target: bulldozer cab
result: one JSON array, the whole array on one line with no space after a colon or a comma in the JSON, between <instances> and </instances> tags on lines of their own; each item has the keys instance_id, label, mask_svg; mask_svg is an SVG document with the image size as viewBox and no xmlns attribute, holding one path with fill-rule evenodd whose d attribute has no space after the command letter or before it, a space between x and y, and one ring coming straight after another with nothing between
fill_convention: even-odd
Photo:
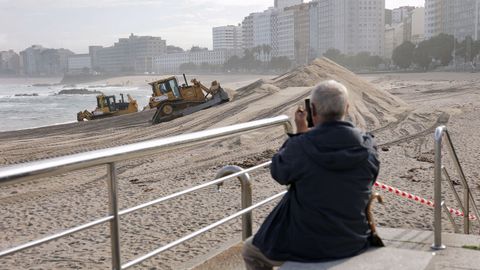
<instances>
[{"instance_id":1,"label":"bulldozer cab","mask_svg":"<svg viewBox=\"0 0 480 270\"><path fill-rule=\"evenodd\" d=\"M154 96L170 95L175 99L182 99L176 77L169 77L169 78L151 83Z\"/></svg>"},{"instance_id":2,"label":"bulldozer cab","mask_svg":"<svg viewBox=\"0 0 480 270\"><path fill-rule=\"evenodd\" d=\"M108 96L100 95L98 96L97 97L97 107L104 111L105 111L106 108L108 112L112 112L117 110L116 105L116 101L115 96Z\"/></svg>"}]
</instances>

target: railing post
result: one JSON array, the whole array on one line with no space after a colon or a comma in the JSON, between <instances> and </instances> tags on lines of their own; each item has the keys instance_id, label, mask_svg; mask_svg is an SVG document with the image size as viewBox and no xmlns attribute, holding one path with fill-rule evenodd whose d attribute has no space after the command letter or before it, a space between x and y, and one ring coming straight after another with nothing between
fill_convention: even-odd
<instances>
[{"instance_id":1,"label":"railing post","mask_svg":"<svg viewBox=\"0 0 480 270\"><path fill-rule=\"evenodd\" d=\"M445 247L442 243L442 212L441 214L443 204L442 199L441 189L442 171L442 140L446 126L440 126L435 130L434 147L435 154L434 163L434 226L434 242L431 248L437 250L445 249Z\"/></svg>"},{"instance_id":2,"label":"railing post","mask_svg":"<svg viewBox=\"0 0 480 270\"><path fill-rule=\"evenodd\" d=\"M452 157L454 162L453 162L461 181L463 187L464 193L464 203L463 207L464 217L464 233L469 235L471 227L471 222L469 218L470 212L470 206L472 207L475 214L478 217L480 217L480 213L473 197L463 170L459 161L459 159L454 147L452 141L448 132L444 132L447 138L447 143L449 151ZM480 225L480 219L478 218L477 219Z\"/></svg>"},{"instance_id":3,"label":"railing post","mask_svg":"<svg viewBox=\"0 0 480 270\"><path fill-rule=\"evenodd\" d=\"M252 193L251 182L249 174L247 173L237 176L241 184L241 205L242 209L249 208L252 204ZM245 240L250 237L253 233L252 226L253 228L252 222L253 224L252 217L252 212L249 212L242 215L242 240ZM216 178L217 179L234 173L244 171L240 166L229 165L224 167L217 173Z\"/></svg>"},{"instance_id":4,"label":"railing post","mask_svg":"<svg viewBox=\"0 0 480 270\"><path fill-rule=\"evenodd\" d=\"M109 214L114 217L110 222L111 251L112 255L112 270L120 270L121 268L120 238L119 237L119 225L118 202L117 190L116 175L116 167L114 162L107 164L108 171L107 175L109 198Z\"/></svg>"},{"instance_id":5,"label":"railing post","mask_svg":"<svg viewBox=\"0 0 480 270\"><path fill-rule=\"evenodd\" d=\"M464 228L464 234L470 234L470 221L469 217L470 211L470 191L468 186L464 186Z\"/></svg>"}]
</instances>

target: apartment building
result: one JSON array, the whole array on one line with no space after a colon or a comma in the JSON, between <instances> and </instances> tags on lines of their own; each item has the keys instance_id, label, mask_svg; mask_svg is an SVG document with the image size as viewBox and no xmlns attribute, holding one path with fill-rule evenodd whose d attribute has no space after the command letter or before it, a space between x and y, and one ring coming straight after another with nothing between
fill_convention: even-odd
<instances>
[{"instance_id":1,"label":"apartment building","mask_svg":"<svg viewBox=\"0 0 480 270\"><path fill-rule=\"evenodd\" d=\"M478 15L480 11L479 3L480 1L476 0L463 0L461 1L448 1L447 7L448 9L446 32L450 34L454 35L457 40L462 41L468 36L474 39L478 38L479 32L479 20Z\"/></svg>"},{"instance_id":2,"label":"apartment building","mask_svg":"<svg viewBox=\"0 0 480 270\"><path fill-rule=\"evenodd\" d=\"M213 50L233 50L239 54L243 51L243 37L242 28L239 24L238 26L232 25L228 25L226 26L215 27L212 29L213 45Z\"/></svg>"},{"instance_id":3,"label":"apartment building","mask_svg":"<svg viewBox=\"0 0 480 270\"><path fill-rule=\"evenodd\" d=\"M447 9L446 8L446 0L425 0L425 38L428 39L441 33L446 33L446 17L447 19L446 13Z\"/></svg>"},{"instance_id":4,"label":"apartment building","mask_svg":"<svg viewBox=\"0 0 480 270\"><path fill-rule=\"evenodd\" d=\"M318 3L314 1L307 3L301 3L304 1L275 1L275 7L261 12L251 14L244 19L242 23L244 46L248 49L254 48L259 46L263 47L266 46L270 48L267 56L261 54L256 56L262 60L268 60L268 57L286 57L293 61L295 60L299 64L304 64L318 55L319 40L318 19Z\"/></svg>"},{"instance_id":5,"label":"apartment building","mask_svg":"<svg viewBox=\"0 0 480 270\"><path fill-rule=\"evenodd\" d=\"M287 9L279 12L277 16L277 32L272 34L275 34L277 39L278 49L275 54L278 56L283 56L287 57L291 60L295 60L295 9Z\"/></svg>"},{"instance_id":6,"label":"apartment building","mask_svg":"<svg viewBox=\"0 0 480 270\"><path fill-rule=\"evenodd\" d=\"M44 49L41 45L32 45L32 46L20 52L20 55L22 59L24 71L25 74L30 76L34 75L38 75L40 73L41 53Z\"/></svg>"},{"instance_id":7,"label":"apartment building","mask_svg":"<svg viewBox=\"0 0 480 270\"><path fill-rule=\"evenodd\" d=\"M278 16L279 10L274 8L270 8L260 13L253 13L253 47L262 46L266 45L270 47L272 52L271 55L275 57L278 53L278 40L277 36L278 26Z\"/></svg>"},{"instance_id":8,"label":"apartment building","mask_svg":"<svg viewBox=\"0 0 480 270\"><path fill-rule=\"evenodd\" d=\"M392 24L397 24L401 23L410 18L412 13L415 8L416 7L410 6L401 6L403 7L396 8L392 10Z\"/></svg>"},{"instance_id":9,"label":"apartment building","mask_svg":"<svg viewBox=\"0 0 480 270\"><path fill-rule=\"evenodd\" d=\"M68 57L75 54L69 50L65 49L55 49L45 48L39 45L34 45L19 53L22 59L22 65L24 69L24 73L29 76L46 75L60 75L66 72L68 63Z\"/></svg>"},{"instance_id":10,"label":"apartment building","mask_svg":"<svg viewBox=\"0 0 480 270\"><path fill-rule=\"evenodd\" d=\"M480 32L480 20L479 16L480 12L480 0L463 0L459 1L445 0L426 0L425 7L425 38L430 38L441 33L444 33L454 35L457 40L462 41L468 36L472 37L474 39L478 39Z\"/></svg>"},{"instance_id":11,"label":"apartment building","mask_svg":"<svg viewBox=\"0 0 480 270\"><path fill-rule=\"evenodd\" d=\"M253 13L252 13L243 19L241 26L242 24L242 31L243 47L248 49L254 47L253 34Z\"/></svg>"},{"instance_id":12,"label":"apartment building","mask_svg":"<svg viewBox=\"0 0 480 270\"><path fill-rule=\"evenodd\" d=\"M384 12L385 4L385 0L317 0L318 4L318 22L319 44L319 53L322 54L331 48L340 50L342 53L352 55L362 52L368 52L373 55L384 55L385 14Z\"/></svg>"},{"instance_id":13,"label":"apartment building","mask_svg":"<svg viewBox=\"0 0 480 270\"><path fill-rule=\"evenodd\" d=\"M68 64L67 69L68 73L73 74L75 74L89 72L92 70L92 59L90 55L91 54L76 54L68 57Z\"/></svg>"},{"instance_id":14,"label":"apartment building","mask_svg":"<svg viewBox=\"0 0 480 270\"><path fill-rule=\"evenodd\" d=\"M308 63L310 59L314 57L313 55L313 51L316 51L316 47L314 48L311 47L312 44L311 39L319 36L312 27L313 24L316 28L318 17L316 17L317 4L318 3L314 2L307 3L293 6L286 8L285 7L285 11L294 11L294 59L299 65ZM281 43L279 38L278 45L282 44Z\"/></svg>"},{"instance_id":15,"label":"apartment building","mask_svg":"<svg viewBox=\"0 0 480 270\"><path fill-rule=\"evenodd\" d=\"M215 65L222 65L231 57L236 54L234 50L199 50L193 51L189 51L176 53L166 54L159 56L154 59L154 64L155 72L162 74L175 74L179 72L181 64L192 63L198 65L206 64Z\"/></svg>"},{"instance_id":16,"label":"apartment building","mask_svg":"<svg viewBox=\"0 0 480 270\"><path fill-rule=\"evenodd\" d=\"M104 48L96 48L95 51L96 56L94 65L102 71L111 73L126 72L133 72L137 73L152 72L154 71L154 59L166 53L166 41L159 37L145 36L137 36L132 34L127 38L121 38L113 46Z\"/></svg>"},{"instance_id":17,"label":"apartment building","mask_svg":"<svg viewBox=\"0 0 480 270\"><path fill-rule=\"evenodd\" d=\"M424 40L425 38L425 8L423 7L418 7L413 10L411 18L411 37L410 41L416 44Z\"/></svg>"},{"instance_id":18,"label":"apartment building","mask_svg":"<svg viewBox=\"0 0 480 270\"><path fill-rule=\"evenodd\" d=\"M385 33L384 37L385 41L384 44L384 53L383 57L390 59L392 58L393 52L395 48L402 44L405 40L406 42L405 35L405 28L406 24L404 23L397 23L399 24L390 25L386 25L385 28Z\"/></svg>"},{"instance_id":19,"label":"apartment building","mask_svg":"<svg viewBox=\"0 0 480 270\"><path fill-rule=\"evenodd\" d=\"M12 50L8 50L10 51L0 51L0 73L16 74L20 74L21 70L20 69L21 67L20 62L20 58L19 54L18 54Z\"/></svg>"},{"instance_id":20,"label":"apartment building","mask_svg":"<svg viewBox=\"0 0 480 270\"><path fill-rule=\"evenodd\" d=\"M285 8L301 4L303 3L303 0L274 0L274 7L281 10Z\"/></svg>"},{"instance_id":21,"label":"apartment building","mask_svg":"<svg viewBox=\"0 0 480 270\"><path fill-rule=\"evenodd\" d=\"M389 59L391 59L394 50L396 46L395 37L395 28L391 25L387 24L385 27L385 31L384 38L385 38L384 45L384 53L383 57Z\"/></svg>"}]
</instances>

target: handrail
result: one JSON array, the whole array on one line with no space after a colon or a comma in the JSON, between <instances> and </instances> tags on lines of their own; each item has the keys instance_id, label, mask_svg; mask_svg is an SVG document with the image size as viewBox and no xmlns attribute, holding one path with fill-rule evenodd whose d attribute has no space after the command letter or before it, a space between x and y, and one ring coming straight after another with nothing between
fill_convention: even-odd
<instances>
[{"instance_id":1,"label":"handrail","mask_svg":"<svg viewBox=\"0 0 480 270\"><path fill-rule=\"evenodd\" d=\"M470 222L469 217L471 204L475 215L477 216L477 220L480 225L480 217L478 208L474 200L470 189L463 170L460 163L448 130L445 126L440 126L435 130L434 141L434 149L435 153L434 166L434 235L434 242L431 248L438 250L445 249L445 245L442 244L442 221L441 223L442 215L442 208L446 210L446 206L442 198L442 174L446 177L447 181L451 181L448 173L442 165L442 142L444 137L449 153L453 161L456 170L461 180L464 191L463 205L455 189L451 183L448 183L454 193L455 197L459 203L464 215L464 234L470 234ZM448 217L453 223L455 229L457 228L451 217Z\"/></svg>"},{"instance_id":2,"label":"handrail","mask_svg":"<svg viewBox=\"0 0 480 270\"><path fill-rule=\"evenodd\" d=\"M253 198L252 197L252 191L250 174L243 172L243 174L238 176L241 186L241 205L242 209L244 209L251 206ZM245 240L252 235L253 230L252 227L252 213L250 212L242 215L242 240ZM217 173L216 178L220 178L225 176L244 171L240 166L229 165L224 167ZM261 164L267 166L271 164L271 161ZM220 186L223 182L217 185L220 191Z\"/></svg>"},{"instance_id":3,"label":"handrail","mask_svg":"<svg viewBox=\"0 0 480 270\"><path fill-rule=\"evenodd\" d=\"M287 115L282 115L276 117L258 120L245 123L202 131L170 137L125 145L61 157L4 167L0 169L0 186L11 183L27 181L32 179L52 176L72 171L110 163L152 155L157 153L166 148L170 148L231 136L257 129L283 125L287 133L293 131Z\"/></svg>"},{"instance_id":4,"label":"handrail","mask_svg":"<svg viewBox=\"0 0 480 270\"><path fill-rule=\"evenodd\" d=\"M226 180L236 177L240 178L243 187L248 172L267 166L270 162L264 163L245 170L237 168L235 173L231 167L216 175L218 179L151 201L126 209L119 211L117 201L116 162L155 154L168 149L231 136L258 129L277 126L283 126L286 132L292 132L292 127L287 116L283 115L277 117L203 131L133 144L56 158L0 168L0 186L27 181L31 179L52 176L72 171L107 164L107 170L109 201L109 215L101 218L44 238L32 241L0 252L0 258L74 233L106 222L110 222L112 269L124 269L143 261L149 254L148 258L165 250L167 246L174 246L194 237L198 235L198 231L171 243L135 260L124 265L121 264L119 225L120 216L136 211L209 186L222 183ZM243 193L247 192L242 188L242 211L208 226L211 229L236 217L242 215L246 217L249 212L258 207L279 196L278 194L259 203L255 206L251 206L251 199L244 201L247 196ZM249 227L245 223L250 223L250 230L243 233L244 237L251 233L251 219L244 219L243 228Z\"/></svg>"},{"instance_id":5,"label":"handrail","mask_svg":"<svg viewBox=\"0 0 480 270\"><path fill-rule=\"evenodd\" d=\"M195 186L194 187L165 196L140 205L119 211L117 215L121 216L140 210L144 208L158 204L178 197L210 186L221 184L227 180L247 174L253 171L267 166L271 164L271 161L270 161L245 169L243 169L234 173L218 178L222 170L217 175L216 179L206 183ZM52 241L95 226L113 220L115 216L110 215L91 222L86 223L73 228L68 229L62 232L20 245L0 252L0 257L10 255L17 252L33 247ZM242 227L250 226L250 229L252 225L247 223L242 223ZM242 198L245 196L242 189ZM250 199L250 205L246 204L250 207L251 203ZM251 197L251 191L249 195ZM243 200L242 202L242 208L243 206ZM246 222L252 222L247 220Z\"/></svg>"}]
</instances>

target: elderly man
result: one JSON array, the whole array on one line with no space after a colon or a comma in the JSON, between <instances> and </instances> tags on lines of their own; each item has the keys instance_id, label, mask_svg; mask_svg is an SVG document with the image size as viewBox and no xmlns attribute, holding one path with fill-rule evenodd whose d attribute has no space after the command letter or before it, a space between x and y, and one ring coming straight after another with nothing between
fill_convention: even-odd
<instances>
[{"instance_id":1,"label":"elderly man","mask_svg":"<svg viewBox=\"0 0 480 270\"><path fill-rule=\"evenodd\" d=\"M326 81L315 87L311 94L311 105L314 128L308 130L305 111L299 107L295 115L297 134L291 136L272 159L271 175L281 185L290 185L288 192L268 216L254 237L246 241L243 250L243 256L248 270L271 269L275 266L280 266L285 261L318 262L338 259L353 256L360 253L368 248L371 235L365 212L373 185L379 172L379 164L375 143L371 135L363 133L344 119L348 109L348 93L346 87L335 81Z\"/></svg>"}]
</instances>

